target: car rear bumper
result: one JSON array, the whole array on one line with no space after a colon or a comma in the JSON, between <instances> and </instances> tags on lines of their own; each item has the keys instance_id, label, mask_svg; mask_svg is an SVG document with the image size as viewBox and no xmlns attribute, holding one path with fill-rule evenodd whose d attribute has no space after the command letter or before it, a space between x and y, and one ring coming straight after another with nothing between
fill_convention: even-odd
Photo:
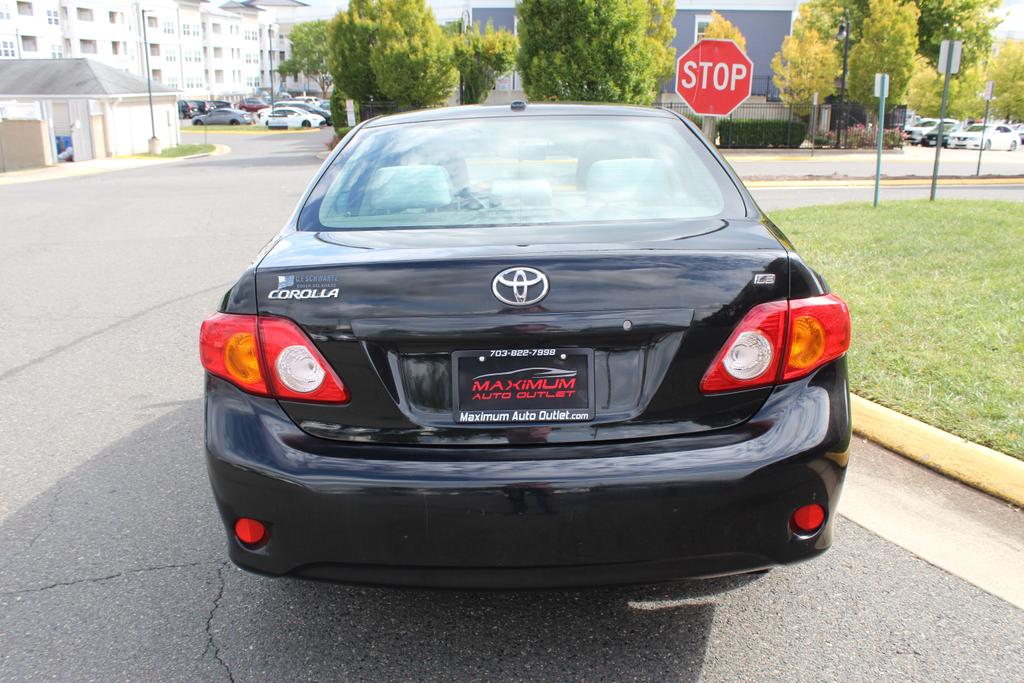
<instances>
[{"instance_id":1,"label":"car rear bumper","mask_svg":"<svg viewBox=\"0 0 1024 683\"><path fill-rule=\"evenodd\" d=\"M308 436L293 423L274 400L251 396L218 379L207 377L206 424L207 463L214 494L227 532L229 555L236 564L253 572L389 585L508 588L639 583L747 572L812 558L830 547L834 517L848 458L850 423L845 358L800 381L776 389L757 415L741 426L693 436L609 444L545 445L510 449L411 447L340 443ZM792 511L807 503L819 503L827 510L826 525L808 538L797 536L788 525ZM233 522L244 515L266 523L270 540L256 550L246 547L233 536Z\"/></svg>"}]
</instances>

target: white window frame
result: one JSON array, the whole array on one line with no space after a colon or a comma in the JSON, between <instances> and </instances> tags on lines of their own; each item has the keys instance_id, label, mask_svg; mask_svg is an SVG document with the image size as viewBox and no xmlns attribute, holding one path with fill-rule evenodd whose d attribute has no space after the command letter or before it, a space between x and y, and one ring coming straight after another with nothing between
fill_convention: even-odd
<instances>
[{"instance_id":1,"label":"white window frame","mask_svg":"<svg viewBox=\"0 0 1024 683\"><path fill-rule=\"evenodd\" d=\"M12 58L16 57L16 46L14 42L6 40L0 40L0 58L9 57L7 58Z\"/></svg>"},{"instance_id":2,"label":"white window frame","mask_svg":"<svg viewBox=\"0 0 1024 683\"><path fill-rule=\"evenodd\" d=\"M46 14L47 22L50 25L59 26L60 24L59 14L57 10L46 10Z\"/></svg>"},{"instance_id":3,"label":"white window frame","mask_svg":"<svg viewBox=\"0 0 1024 683\"><path fill-rule=\"evenodd\" d=\"M10 12L10 8L9 4L5 3L0 3L0 20L10 20L11 17Z\"/></svg>"},{"instance_id":4,"label":"white window frame","mask_svg":"<svg viewBox=\"0 0 1024 683\"><path fill-rule=\"evenodd\" d=\"M706 25L712 21L712 16L709 14L703 14L699 15L696 15L694 19L694 44L702 38L703 33L700 29L701 22L705 24L705 31L706 29Z\"/></svg>"}]
</instances>

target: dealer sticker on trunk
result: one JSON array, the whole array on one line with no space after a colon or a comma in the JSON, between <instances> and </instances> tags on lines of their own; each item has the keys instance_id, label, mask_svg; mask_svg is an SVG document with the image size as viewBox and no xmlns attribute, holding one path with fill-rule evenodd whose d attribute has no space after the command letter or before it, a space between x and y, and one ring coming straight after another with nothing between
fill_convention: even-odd
<instances>
[{"instance_id":1,"label":"dealer sticker on trunk","mask_svg":"<svg viewBox=\"0 0 1024 683\"><path fill-rule=\"evenodd\" d=\"M452 357L454 419L460 423L478 423L501 424L586 421L593 419L593 353L591 349L567 348L544 348L540 349L496 349L454 352Z\"/></svg>"}]
</instances>

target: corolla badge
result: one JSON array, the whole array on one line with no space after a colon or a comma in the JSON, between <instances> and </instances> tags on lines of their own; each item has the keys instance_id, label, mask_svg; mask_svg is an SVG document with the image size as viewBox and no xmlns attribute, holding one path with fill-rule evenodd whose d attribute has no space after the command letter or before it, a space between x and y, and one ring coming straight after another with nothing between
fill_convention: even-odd
<instances>
[{"instance_id":1,"label":"corolla badge","mask_svg":"<svg viewBox=\"0 0 1024 683\"><path fill-rule=\"evenodd\" d=\"M337 276L332 274L304 274L300 275L277 275L277 288L269 292L267 299L315 299L336 298L340 297L340 290L337 286L338 280Z\"/></svg>"},{"instance_id":2,"label":"corolla badge","mask_svg":"<svg viewBox=\"0 0 1024 683\"><path fill-rule=\"evenodd\" d=\"M499 272L494 278L492 284L492 293L499 301L512 306L526 306L534 304L540 301L547 295L549 288L547 276L542 272L536 269L528 267L512 267Z\"/></svg>"}]
</instances>

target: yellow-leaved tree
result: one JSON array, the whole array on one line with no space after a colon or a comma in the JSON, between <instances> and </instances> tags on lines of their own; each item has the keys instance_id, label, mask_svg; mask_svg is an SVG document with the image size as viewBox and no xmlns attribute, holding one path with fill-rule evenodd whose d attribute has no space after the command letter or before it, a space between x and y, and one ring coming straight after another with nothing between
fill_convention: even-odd
<instances>
[{"instance_id":1,"label":"yellow-leaved tree","mask_svg":"<svg viewBox=\"0 0 1024 683\"><path fill-rule=\"evenodd\" d=\"M712 11L710 23L706 26L703 37L706 38L729 39L735 41L741 50L746 53L746 39L737 27L715 11Z\"/></svg>"},{"instance_id":2,"label":"yellow-leaved tree","mask_svg":"<svg viewBox=\"0 0 1024 683\"><path fill-rule=\"evenodd\" d=\"M780 50L774 57L771 64L774 73L773 82L780 92L781 99L788 104L807 104L812 102L814 93L818 94L820 103L835 92L836 77L840 69L840 59L831 41L826 40L814 26L809 6L803 5L793 26L792 33L784 39Z\"/></svg>"}]
</instances>

